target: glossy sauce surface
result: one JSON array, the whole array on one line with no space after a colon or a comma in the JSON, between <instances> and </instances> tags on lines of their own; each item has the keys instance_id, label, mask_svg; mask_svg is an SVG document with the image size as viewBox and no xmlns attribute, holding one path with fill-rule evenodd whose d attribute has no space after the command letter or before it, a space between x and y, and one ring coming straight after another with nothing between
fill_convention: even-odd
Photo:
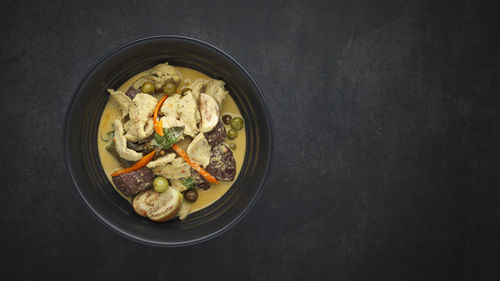
<instances>
[{"instance_id":1,"label":"glossy sauce surface","mask_svg":"<svg viewBox=\"0 0 500 281\"><path fill-rule=\"evenodd\" d=\"M109 143L102 139L106 139L106 133L113 130L111 125L114 120L120 118L120 114L118 108L114 102L110 99L105 107L100 121L98 135L98 150L101 163L103 168L111 183L117 192L128 201L131 201L131 197L124 196L113 184L111 178L111 173L118 168L123 168L120 164L118 160L113 157L105 148ZM230 187L234 181L226 182L221 182L218 184L212 184L208 190L197 189L199 195L197 201L192 204L191 209L189 213L193 213L206 207L213 203L223 195ZM235 181L238 176L244 159L246 143L245 129L238 130L238 137L233 140L226 139L225 143L229 145L231 143L236 144L236 148L233 153L236 163L236 170ZM180 67L175 67L182 74L182 81L178 88L186 86L198 79L212 79L202 73L188 68ZM221 117L225 114L229 114L233 116L241 116L241 115L230 93L223 102L221 113ZM118 88L117 90L124 92L139 78L150 70L147 70L138 74L131 78ZM226 124L226 131L230 129Z\"/></svg>"}]
</instances>

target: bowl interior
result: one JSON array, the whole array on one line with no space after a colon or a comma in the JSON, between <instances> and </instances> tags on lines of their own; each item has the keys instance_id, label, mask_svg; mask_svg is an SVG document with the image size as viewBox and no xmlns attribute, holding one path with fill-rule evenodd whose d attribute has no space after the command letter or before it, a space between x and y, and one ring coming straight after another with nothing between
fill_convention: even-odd
<instances>
[{"instance_id":1,"label":"bowl interior","mask_svg":"<svg viewBox=\"0 0 500 281\"><path fill-rule=\"evenodd\" d=\"M220 50L208 44L191 38L176 36L162 36L141 39L127 44L112 51L98 62L85 77L76 90L69 108L66 121L64 138L67 164L76 187L84 200L97 217L118 233L134 240L149 244L163 246L176 246L190 244L208 239L224 231L240 219L254 203L262 188L270 166L273 140L270 115L260 90L247 72L229 56ZM193 214L183 221L174 220L166 223L155 223L136 215L129 203L116 193L106 176L101 166L97 150L97 131L101 115L108 99L107 88L116 88L135 74L165 61L173 65L189 67L226 82L226 86L243 115L247 139L245 159L238 178L226 194L211 206Z\"/></svg>"}]
</instances>

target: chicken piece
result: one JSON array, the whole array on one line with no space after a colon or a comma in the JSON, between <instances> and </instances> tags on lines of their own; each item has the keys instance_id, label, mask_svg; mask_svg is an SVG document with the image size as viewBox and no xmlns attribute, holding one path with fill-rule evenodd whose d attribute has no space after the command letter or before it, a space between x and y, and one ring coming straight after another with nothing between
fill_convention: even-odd
<instances>
[{"instance_id":1,"label":"chicken piece","mask_svg":"<svg viewBox=\"0 0 500 281\"><path fill-rule=\"evenodd\" d=\"M138 93L135 97L130 105L129 110L129 116L130 120L126 124L125 128L126 132L127 132L125 136L127 140L134 142L141 140L146 138L152 134L154 130L154 123L152 118L153 112L155 108L157 103L157 99L152 96L148 94L142 93Z\"/></svg>"},{"instance_id":2,"label":"chicken piece","mask_svg":"<svg viewBox=\"0 0 500 281\"><path fill-rule=\"evenodd\" d=\"M211 147L205 137L203 133L199 133L193 140L189 146L188 145L187 151L186 151L191 160L192 160L204 167L205 167L209 164L210 160L211 151Z\"/></svg>"},{"instance_id":3,"label":"chicken piece","mask_svg":"<svg viewBox=\"0 0 500 281\"><path fill-rule=\"evenodd\" d=\"M166 99L161 108L160 111L164 116L160 119L162 122L164 128L167 129L174 127L182 127L185 125L179 120L178 119L180 118L180 114L178 110L180 104L181 96L176 94L171 96Z\"/></svg>"},{"instance_id":4,"label":"chicken piece","mask_svg":"<svg viewBox=\"0 0 500 281\"><path fill-rule=\"evenodd\" d=\"M110 89L106 90L110 93L111 97L116 103L121 113L122 118L126 116L129 112L129 107L132 102L132 100L126 95L122 92L120 91L116 91L112 89Z\"/></svg>"},{"instance_id":5,"label":"chicken piece","mask_svg":"<svg viewBox=\"0 0 500 281\"><path fill-rule=\"evenodd\" d=\"M160 109L160 113L161 113L165 116L167 116L172 117L177 119L181 116L180 115L178 111L181 96L176 94L175 95L169 96L164 102L161 108Z\"/></svg>"},{"instance_id":6,"label":"chicken piece","mask_svg":"<svg viewBox=\"0 0 500 281\"><path fill-rule=\"evenodd\" d=\"M179 72L172 66L167 63L162 63L164 64L159 64L155 66L148 77L148 79L152 81L155 86L155 89L160 90L166 82L173 82L177 85L179 84L181 80L181 76Z\"/></svg>"},{"instance_id":7,"label":"chicken piece","mask_svg":"<svg viewBox=\"0 0 500 281\"><path fill-rule=\"evenodd\" d=\"M146 166L149 168L152 168L160 166L164 166L170 163L175 159L176 155L175 153L170 153L166 155L148 163Z\"/></svg>"},{"instance_id":8,"label":"chicken piece","mask_svg":"<svg viewBox=\"0 0 500 281\"><path fill-rule=\"evenodd\" d=\"M163 128L167 129L175 127L184 127L184 122L183 124L180 120L173 118L164 117L160 118L161 122L162 122Z\"/></svg>"},{"instance_id":9,"label":"chicken piece","mask_svg":"<svg viewBox=\"0 0 500 281\"><path fill-rule=\"evenodd\" d=\"M125 137L128 141L135 142L145 139L153 134L154 130L154 123L152 118L149 118L145 125L141 122L134 122L131 120L127 121L124 125L124 130L128 133L126 133Z\"/></svg>"},{"instance_id":10,"label":"chicken piece","mask_svg":"<svg viewBox=\"0 0 500 281\"><path fill-rule=\"evenodd\" d=\"M187 188L183 183L182 185L182 181L178 179L171 179L168 181L170 181L172 188L176 189L178 192L182 192L186 190L187 190Z\"/></svg>"},{"instance_id":11,"label":"chicken piece","mask_svg":"<svg viewBox=\"0 0 500 281\"><path fill-rule=\"evenodd\" d=\"M180 99L178 110L180 114L180 120L184 126L184 134L188 135L192 137L195 137L199 130L196 124L200 122L200 118L198 110L197 102L194 98L191 91L188 90L185 96Z\"/></svg>"},{"instance_id":12,"label":"chicken piece","mask_svg":"<svg viewBox=\"0 0 500 281\"><path fill-rule=\"evenodd\" d=\"M180 220L184 220L188 215L190 210L191 210L192 205L193 204L187 201L188 200L183 200L182 204L181 205L180 209L177 214Z\"/></svg>"},{"instance_id":13,"label":"chicken piece","mask_svg":"<svg viewBox=\"0 0 500 281\"><path fill-rule=\"evenodd\" d=\"M114 132L114 137L115 147L117 152L120 157L126 160L131 161L136 161L140 160L143 156L142 154L128 148L127 147L127 141L125 137L124 136L124 132L123 125L119 119L116 119L112 124L115 134Z\"/></svg>"},{"instance_id":14,"label":"chicken piece","mask_svg":"<svg viewBox=\"0 0 500 281\"><path fill-rule=\"evenodd\" d=\"M222 103L226 97L228 93L228 92L224 87L225 83L224 82L220 80L212 79L207 82L205 86L204 93L212 97L216 100L218 104L220 109L222 109Z\"/></svg>"},{"instance_id":15,"label":"chicken piece","mask_svg":"<svg viewBox=\"0 0 500 281\"><path fill-rule=\"evenodd\" d=\"M152 116L157 103L157 99L152 96L148 94L142 93L138 93L135 97L130 105L129 111L129 115L130 119L137 122L142 121L140 122L145 122L149 119L147 118Z\"/></svg>"},{"instance_id":16,"label":"chicken piece","mask_svg":"<svg viewBox=\"0 0 500 281\"><path fill-rule=\"evenodd\" d=\"M160 175L168 179L178 179L188 177L190 176L190 165L181 158L175 158L171 163L163 166L160 166L153 168L153 172L157 175Z\"/></svg>"}]
</instances>

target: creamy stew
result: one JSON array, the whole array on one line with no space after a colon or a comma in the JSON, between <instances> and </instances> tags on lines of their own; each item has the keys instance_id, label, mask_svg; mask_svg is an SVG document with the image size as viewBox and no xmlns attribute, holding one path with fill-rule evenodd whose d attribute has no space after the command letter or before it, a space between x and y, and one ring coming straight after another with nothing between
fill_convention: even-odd
<instances>
[{"instance_id":1,"label":"creamy stew","mask_svg":"<svg viewBox=\"0 0 500 281\"><path fill-rule=\"evenodd\" d=\"M110 98L104 110L100 121L98 135L98 149L102 167L116 191L125 199L129 201L137 213L154 221L163 222L179 216L181 220L192 213L207 207L221 197L231 186L237 177L244 160L246 141L244 122L238 109L223 81L213 79L195 70L164 63L137 74L116 89L109 89Z\"/></svg>"}]
</instances>

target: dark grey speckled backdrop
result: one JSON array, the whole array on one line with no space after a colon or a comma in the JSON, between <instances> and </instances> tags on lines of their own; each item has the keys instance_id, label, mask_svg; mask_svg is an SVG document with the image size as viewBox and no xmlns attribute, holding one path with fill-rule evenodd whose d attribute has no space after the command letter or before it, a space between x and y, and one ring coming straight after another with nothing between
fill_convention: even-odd
<instances>
[{"instance_id":1,"label":"dark grey speckled backdrop","mask_svg":"<svg viewBox=\"0 0 500 281\"><path fill-rule=\"evenodd\" d=\"M2 280L408 280L500 280L500 52L499 5L491 1L279 1L218 2L200 1L97 1L69 2L2 1L0 64L1 179L0 234ZM199 38L220 47L244 65L260 85L272 109L276 138L275 160L266 189L250 213L232 229L211 241L189 247L169 249L140 245L117 235L94 218L77 193L66 171L61 137L66 108L74 88L92 64L111 49L130 40L154 34L180 34Z\"/></svg>"}]
</instances>

